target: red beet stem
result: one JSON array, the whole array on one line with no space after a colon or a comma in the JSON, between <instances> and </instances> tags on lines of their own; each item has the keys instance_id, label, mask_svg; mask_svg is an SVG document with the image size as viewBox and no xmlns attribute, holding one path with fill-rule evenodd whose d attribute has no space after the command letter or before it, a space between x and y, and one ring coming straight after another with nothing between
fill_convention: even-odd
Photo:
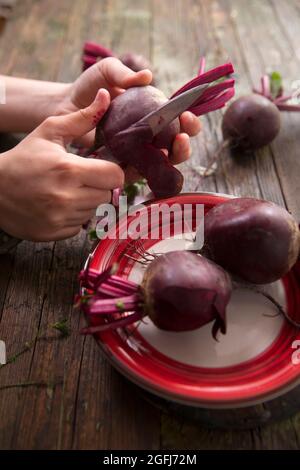
<instances>
[{"instance_id":1,"label":"red beet stem","mask_svg":"<svg viewBox=\"0 0 300 470\"><path fill-rule=\"evenodd\" d=\"M84 54L96 57L106 58L107 57L115 57L115 55L112 50L103 46L92 41L86 41L84 44Z\"/></svg>"},{"instance_id":2,"label":"red beet stem","mask_svg":"<svg viewBox=\"0 0 300 470\"><path fill-rule=\"evenodd\" d=\"M261 80L262 94L268 98L272 97L271 96L270 81L270 80L268 75L263 75L261 78Z\"/></svg>"},{"instance_id":3,"label":"red beet stem","mask_svg":"<svg viewBox=\"0 0 300 470\"><path fill-rule=\"evenodd\" d=\"M274 100L274 104L278 105L279 104L286 102L292 98L293 98L293 95L289 94L291 95L283 95L279 97Z\"/></svg>"},{"instance_id":4,"label":"red beet stem","mask_svg":"<svg viewBox=\"0 0 300 470\"><path fill-rule=\"evenodd\" d=\"M122 297L126 295L130 295L127 292L122 289L103 283L105 284L100 285L97 290L95 294L97 298L110 298L114 297L115 298Z\"/></svg>"},{"instance_id":5,"label":"red beet stem","mask_svg":"<svg viewBox=\"0 0 300 470\"><path fill-rule=\"evenodd\" d=\"M104 315L117 313L121 313L131 311L138 311L141 300L139 294L136 293L128 296L110 299L98 299L86 304L85 312L92 316L99 315Z\"/></svg>"},{"instance_id":6,"label":"red beet stem","mask_svg":"<svg viewBox=\"0 0 300 470\"><path fill-rule=\"evenodd\" d=\"M96 63L97 62L96 58L92 57L93 56L84 55L82 59L83 65L83 69L85 70Z\"/></svg>"},{"instance_id":7,"label":"red beet stem","mask_svg":"<svg viewBox=\"0 0 300 470\"><path fill-rule=\"evenodd\" d=\"M216 97L222 92L230 88L233 88L235 81L234 79L229 79L224 81L210 87L206 89L198 100L194 103L193 102L192 108L196 107L201 104L209 101Z\"/></svg>"},{"instance_id":8,"label":"red beet stem","mask_svg":"<svg viewBox=\"0 0 300 470\"><path fill-rule=\"evenodd\" d=\"M82 287L84 287L90 289L95 289L108 278L110 277L113 272L114 272L115 268L116 267L112 266L105 270L104 272L100 273L96 270L90 268L88 269L82 270L79 275L79 281L81 281Z\"/></svg>"},{"instance_id":9,"label":"red beet stem","mask_svg":"<svg viewBox=\"0 0 300 470\"><path fill-rule=\"evenodd\" d=\"M227 63L206 72L190 81L174 93L171 97L172 98L182 93L199 85L203 84L210 83L231 74L234 72L233 66L231 63Z\"/></svg>"},{"instance_id":10,"label":"red beet stem","mask_svg":"<svg viewBox=\"0 0 300 470\"><path fill-rule=\"evenodd\" d=\"M233 88L230 88L222 94L220 95L208 102L206 102L200 105L195 108L190 109L195 115L199 116L207 113L221 108L233 97L235 92Z\"/></svg>"},{"instance_id":11,"label":"red beet stem","mask_svg":"<svg viewBox=\"0 0 300 470\"><path fill-rule=\"evenodd\" d=\"M204 73L205 69L206 61L204 56L203 55L200 59L199 63L198 76L202 75Z\"/></svg>"},{"instance_id":12,"label":"red beet stem","mask_svg":"<svg viewBox=\"0 0 300 470\"><path fill-rule=\"evenodd\" d=\"M95 334L96 333L105 331L113 329L122 328L129 325L134 323L142 319L143 317L143 313L141 312L136 312L134 313L129 315L118 320L110 321L107 323L101 325L88 327L82 329L80 332L83 335Z\"/></svg>"},{"instance_id":13,"label":"red beet stem","mask_svg":"<svg viewBox=\"0 0 300 470\"><path fill-rule=\"evenodd\" d=\"M279 103L279 104L276 103L277 106L279 110L283 111L298 112L300 111L300 105L287 104L283 104Z\"/></svg>"},{"instance_id":14,"label":"red beet stem","mask_svg":"<svg viewBox=\"0 0 300 470\"><path fill-rule=\"evenodd\" d=\"M99 293L100 294L109 297L120 297L132 294L132 293L136 292L137 288L136 284L134 287L123 285L124 286L117 285L114 283L109 280L100 285L97 289L97 297Z\"/></svg>"},{"instance_id":15,"label":"red beet stem","mask_svg":"<svg viewBox=\"0 0 300 470\"><path fill-rule=\"evenodd\" d=\"M280 111L299 112L300 110L300 105L296 104L289 104L288 101L294 96L291 94L287 95L283 95L282 88L278 93L276 97L273 97L271 93L270 78L268 75L263 75L261 78L261 90L254 88L252 90L254 93L265 97L274 103Z\"/></svg>"},{"instance_id":16,"label":"red beet stem","mask_svg":"<svg viewBox=\"0 0 300 470\"><path fill-rule=\"evenodd\" d=\"M118 276L114 275L113 275L108 279L107 283L111 284L112 285L121 287L129 293L135 292L137 287L137 284L127 279L126 280Z\"/></svg>"},{"instance_id":17,"label":"red beet stem","mask_svg":"<svg viewBox=\"0 0 300 470\"><path fill-rule=\"evenodd\" d=\"M119 200L121 193L122 195L122 190L121 188L117 188L113 190L112 195L112 204L116 207L120 206L119 205Z\"/></svg>"}]
</instances>

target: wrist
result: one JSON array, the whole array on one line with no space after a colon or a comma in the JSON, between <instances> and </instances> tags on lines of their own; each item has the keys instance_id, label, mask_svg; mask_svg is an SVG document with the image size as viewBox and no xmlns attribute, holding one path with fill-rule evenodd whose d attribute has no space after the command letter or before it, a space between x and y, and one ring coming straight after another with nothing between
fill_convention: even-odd
<instances>
[{"instance_id":1,"label":"wrist","mask_svg":"<svg viewBox=\"0 0 300 470\"><path fill-rule=\"evenodd\" d=\"M4 76L0 78L4 81L6 90L6 105L1 107L0 122L0 132L30 132L43 122L48 117L56 114L61 102L65 100L71 85L63 83L50 82L12 77L6 77Z\"/></svg>"},{"instance_id":2,"label":"wrist","mask_svg":"<svg viewBox=\"0 0 300 470\"><path fill-rule=\"evenodd\" d=\"M5 200L3 193L3 187L2 183L5 178L5 172L6 156L6 152L1 154L0 155L0 255L6 253L16 246L21 240L6 232L4 220L5 216L5 209L3 204Z\"/></svg>"},{"instance_id":3,"label":"wrist","mask_svg":"<svg viewBox=\"0 0 300 470\"><path fill-rule=\"evenodd\" d=\"M47 82L48 84L47 89L45 89L45 92L41 93L38 99L39 103L39 109L37 118L39 122L38 121L38 125L42 122L48 117L63 114L61 110L63 109L68 99L68 94L71 86L70 84L60 83Z\"/></svg>"}]
</instances>

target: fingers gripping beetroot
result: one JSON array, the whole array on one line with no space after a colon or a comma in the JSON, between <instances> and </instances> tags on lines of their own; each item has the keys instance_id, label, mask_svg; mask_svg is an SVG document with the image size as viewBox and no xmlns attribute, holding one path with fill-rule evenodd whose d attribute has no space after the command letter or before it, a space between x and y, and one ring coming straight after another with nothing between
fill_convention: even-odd
<instances>
[{"instance_id":1,"label":"fingers gripping beetroot","mask_svg":"<svg viewBox=\"0 0 300 470\"><path fill-rule=\"evenodd\" d=\"M111 274L110 269L103 273L88 269L82 272L80 276L82 286L88 290L78 300L82 310L87 314L91 321L101 315L105 315L107 323L96 326L91 326L83 330L84 334L122 327L148 316L158 328L170 331L184 331L193 330L213 321L212 333L215 338L218 331L226 333L226 308L231 296L232 286L229 275L220 267L211 261L190 252L182 251L175 251L157 257L147 268L141 286L122 278ZM115 314L120 314L119 318L115 319Z\"/></svg>"},{"instance_id":2,"label":"fingers gripping beetroot","mask_svg":"<svg viewBox=\"0 0 300 470\"><path fill-rule=\"evenodd\" d=\"M181 173L172 166L161 149L166 149L170 154L175 136L180 132L180 125L178 117L166 127L157 136L153 137L149 129L144 128L130 127L144 116L153 111L168 100L160 90L152 86L143 87L132 87L116 97L112 102L109 109L96 128L95 149L103 145L110 149L116 160L124 169L128 165L134 166L148 182L150 188L156 197L166 197L178 194L182 188L183 180ZM230 79L212 86L204 92L202 96L190 107L190 111L199 116L200 115L222 107L234 94L234 80ZM223 77L233 72L232 64L226 64L201 75L189 82L172 96L175 96L201 84L208 83Z\"/></svg>"}]
</instances>

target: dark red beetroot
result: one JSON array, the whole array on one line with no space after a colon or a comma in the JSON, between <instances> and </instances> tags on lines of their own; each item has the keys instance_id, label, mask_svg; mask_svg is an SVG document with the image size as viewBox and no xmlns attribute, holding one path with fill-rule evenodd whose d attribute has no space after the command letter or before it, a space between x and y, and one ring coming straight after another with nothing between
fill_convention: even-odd
<instances>
[{"instance_id":1,"label":"dark red beetroot","mask_svg":"<svg viewBox=\"0 0 300 470\"><path fill-rule=\"evenodd\" d=\"M86 41L84 45L82 58L83 62L83 70L85 70L100 60L109 57L117 57L117 55L111 50L100 44L90 41ZM133 52L123 53L120 57L119 55L119 60L132 70L136 72L147 69L152 70L152 67L150 63L143 55L134 53ZM152 84L154 84L154 80L152 80Z\"/></svg>"},{"instance_id":2,"label":"dark red beetroot","mask_svg":"<svg viewBox=\"0 0 300 470\"><path fill-rule=\"evenodd\" d=\"M112 328L116 328L130 324L148 315L158 328L170 331L186 331L196 329L214 320L212 331L214 338L219 331L226 333L226 308L231 296L232 288L230 277L225 271L210 260L190 252L182 251L175 251L159 256L148 266L141 287L117 276L110 275L109 271L101 274L93 270L88 270L80 274L82 285L88 289L89 296L81 295L80 302L83 310L91 319L98 315L110 315L125 312L134 312L117 320L109 318L107 324L86 328L83 333L92 333Z\"/></svg>"},{"instance_id":3,"label":"dark red beetroot","mask_svg":"<svg viewBox=\"0 0 300 470\"><path fill-rule=\"evenodd\" d=\"M147 181L149 186L156 197L167 197L176 194L180 192L183 184L183 176L169 161L167 156L158 149L164 148L170 151L176 134L180 132L180 124L178 118L171 123L159 134L152 140L152 134L150 138L151 147L148 146L140 147L147 139L147 130L141 129L141 135L137 132L132 134L131 139L127 139L127 135L121 136L121 140L117 139L116 135L125 128L133 124L150 112L153 111L167 100L164 94L156 88L151 86L144 87L134 87L129 89L124 93L118 96L112 101L111 105L104 118L97 127L95 145L98 146L104 144L111 149L124 168L128 165L134 166Z\"/></svg>"},{"instance_id":4,"label":"dark red beetroot","mask_svg":"<svg viewBox=\"0 0 300 470\"><path fill-rule=\"evenodd\" d=\"M300 112L300 104L291 102L291 99L296 98L292 94L284 95L283 92L282 78L278 72L274 72L269 75L264 75L261 79L261 89L253 89L254 94L243 96L238 99L229 106L224 115L222 124L223 136L234 146L243 149L255 150L270 143L277 135L280 129L280 111Z\"/></svg>"},{"instance_id":5,"label":"dark red beetroot","mask_svg":"<svg viewBox=\"0 0 300 470\"><path fill-rule=\"evenodd\" d=\"M98 146L105 142L108 143L112 141L117 133L135 123L149 113L156 110L160 106L168 100L162 91L150 85L141 87L133 87L129 89L124 93L116 97L112 102L108 110L98 126L95 143ZM176 134L180 132L180 125L178 117L172 122L161 132L154 138L153 143L157 148L164 148L171 151L172 144Z\"/></svg>"},{"instance_id":6,"label":"dark red beetroot","mask_svg":"<svg viewBox=\"0 0 300 470\"><path fill-rule=\"evenodd\" d=\"M299 227L293 218L286 210L271 202L252 198L236 198L213 207L207 214L205 218L205 245L203 250L206 255L231 273L251 283L258 284L270 283L280 278L289 271L296 262L299 252Z\"/></svg>"},{"instance_id":7,"label":"dark red beetroot","mask_svg":"<svg viewBox=\"0 0 300 470\"><path fill-rule=\"evenodd\" d=\"M122 54L119 58L123 63L125 65L132 70L136 72L147 69L151 70L152 68L151 64L150 63L143 55L129 52L128 53Z\"/></svg>"},{"instance_id":8,"label":"dark red beetroot","mask_svg":"<svg viewBox=\"0 0 300 470\"><path fill-rule=\"evenodd\" d=\"M233 146L243 149L255 150L270 143L276 136L280 129L280 113L275 104L265 97L257 94L250 94L252 95L243 96L234 101L227 109L224 115L222 123L222 130L224 139L230 141Z\"/></svg>"}]
</instances>

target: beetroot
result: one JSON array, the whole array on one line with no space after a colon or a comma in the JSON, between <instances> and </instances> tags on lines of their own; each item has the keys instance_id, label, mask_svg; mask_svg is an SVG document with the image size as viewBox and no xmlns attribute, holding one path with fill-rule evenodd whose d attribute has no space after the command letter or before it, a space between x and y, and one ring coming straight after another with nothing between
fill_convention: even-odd
<instances>
[{"instance_id":1,"label":"beetroot","mask_svg":"<svg viewBox=\"0 0 300 470\"><path fill-rule=\"evenodd\" d=\"M109 57L117 57L117 55L111 50L100 44L90 41L86 41L84 45L82 61L83 61L83 70L85 70L100 60ZM136 72L147 69L152 70L152 67L150 63L144 56L140 54L136 54L132 52L128 52L119 56L119 60L125 65L132 70ZM154 84L154 80L152 80L152 84Z\"/></svg>"},{"instance_id":2,"label":"beetroot","mask_svg":"<svg viewBox=\"0 0 300 470\"><path fill-rule=\"evenodd\" d=\"M232 288L230 277L225 271L210 260L190 252L182 251L174 251L157 257L147 268L141 286L111 274L109 270L103 273L88 269L80 274L82 284L88 291L80 297L81 308L91 319L103 314L108 322L101 325L88 327L82 333L93 333L113 328L117 328L128 325L148 315L156 326L161 329L171 331L183 331L194 330L214 320L212 331L214 338L218 331L226 333L226 308L231 296ZM116 319L112 315L118 313L122 316ZM123 316L124 312L132 314Z\"/></svg>"},{"instance_id":3,"label":"beetroot","mask_svg":"<svg viewBox=\"0 0 300 470\"><path fill-rule=\"evenodd\" d=\"M253 94L240 97L229 106L224 115L222 125L223 136L225 140L230 140L232 145L244 149L249 149L254 150L270 143L276 136L280 129L280 113L275 104L263 96Z\"/></svg>"},{"instance_id":4,"label":"beetroot","mask_svg":"<svg viewBox=\"0 0 300 470\"><path fill-rule=\"evenodd\" d=\"M299 254L300 241L298 225L291 215L284 209L271 202L252 198L237 198L225 202L214 207L208 212L205 218L205 243L203 253L232 274L239 277L248 282L256 284L263 284L272 282L277 280L287 273L296 262Z\"/></svg>"},{"instance_id":5,"label":"beetroot","mask_svg":"<svg viewBox=\"0 0 300 470\"><path fill-rule=\"evenodd\" d=\"M97 128L95 144L100 147L104 142L108 143L113 140L116 134L135 123L149 113L156 109L168 100L162 91L150 85L141 87L133 87L129 89L124 93L116 97L111 103L110 107L101 121ZM158 148L164 148L170 151L176 134L180 132L180 125L178 117L172 122L161 132L154 137L153 144ZM132 105L138 101L138 107Z\"/></svg>"},{"instance_id":6,"label":"beetroot","mask_svg":"<svg viewBox=\"0 0 300 470\"><path fill-rule=\"evenodd\" d=\"M151 86L144 87L134 87L117 96L112 102L103 119L97 124L94 151L103 145L109 149L115 160L124 168L131 164L147 181L150 188L156 197L166 197L175 195L180 192L183 182L183 178L180 172L173 167L165 153L161 149L171 151L174 138L180 130L180 126L178 118L165 127L155 138L149 126L145 125L133 126L136 122L149 113L161 106L167 99L161 91ZM207 88L199 98L189 109L198 116L221 107L234 95L234 80L228 79ZM197 77L186 84L172 96L176 96L196 86L214 81L233 72L232 64L224 64ZM100 148L99 157L105 158Z\"/></svg>"},{"instance_id":7,"label":"beetroot","mask_svg":"<svg viewBox=\"0 0 300 470\"><path fill-rule=\"evenodd\" d=\"M124 93L115 98L112 103L104 118L97 127L95 145L98 147L104 144L110 149L122 166L133 165L147 181L149 186L156 197L167 197L180 192L183 184L183 176L176 168L172 166L165 154L158 149L164 148L170 151L176 134L180 132L180 124L178 118L171 123L159 134L152 141L152 134L150 134L149 142L151 146L142 146L148 138L147 129L139 129L130 136L120 134L122 138L116 138L116 134L120 133L124 128L133 124L144 116L164 103L167 99L161 91L151 86L144 87L134 87L129 89ZM135 107L133 103L140 103Z\"/></svg>"},{"instance_id":8,"label":"beetroot","mask_svg":"<svg viewBox=\"0 0 300 470\"><path fill-rule=\"evenodd\" d=\"M264 75L261 79L261 89L253 89L254 94L243 96L239 98L229 106L224 115L222 123L223 138L233 146L246 150L255 150L272 142L279 132L281 123L280 115L280 111L300 111L300 105L290 101L296 98L292 94L284 95L281 76L278 72L274 72L269 75Z\"/></svg>"},{"instance_id":9,"label":"beetroot","mask_svg":"<svg viewBox=\"0 0 300 470\"><path fill-rule=\"evenodd\" d=\"M147 69L151 70L152 68L151 64L150 63L143 55L129 52L128 53L122 54L119 58L124 65L125 65L132 70L136 72Z\"/></svg>"}]
</instances>

